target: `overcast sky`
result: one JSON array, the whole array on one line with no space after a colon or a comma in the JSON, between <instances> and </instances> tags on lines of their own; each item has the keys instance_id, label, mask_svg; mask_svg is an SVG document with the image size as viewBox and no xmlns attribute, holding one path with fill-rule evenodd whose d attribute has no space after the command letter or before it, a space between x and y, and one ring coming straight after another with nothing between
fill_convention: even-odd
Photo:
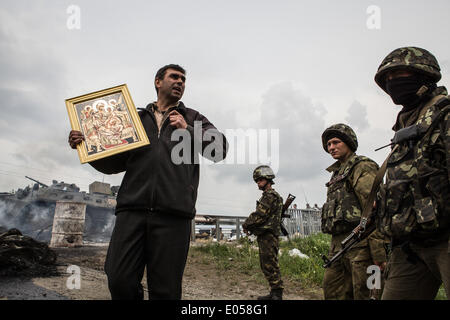
<instances>
[{"instance_id":1,"label":"overcast sky","mask_svg":"<svg viewBox=\"0 0 450 320\"><path fill-rule=\"evenodd\" d=\"M216 1L212 0L170 1L54 1L2 0L0 11L0 85L1 102L0 133L0 191L9 191L32 184L24 175L31 176L49 185L53 179L76 184L84 191L93 180L119 185L123 175L102 175L86 164L81 165L77 153L68 146L67 141L70 125L64 99L126 83L136 106L143 107L156 99L153 82L158 67L171 63L181 64L187 71L187 80L183 103L203 114L223 132L241 129L259 133L259 144L265 131L269 138L267 143L270 160L279 164L275 187L285 199L289 192L297 196L296 203L303 208L307 203L322 205L326 197L325 183L330 179L325 169L335 161L321 147L321 133L331 124L343 122L352 126L358 135L359 145L358 153L372 158L381 164L389 149L374 152L375 148L387 144L393 135L391 129L399 109L375 83L373 77L382 59L391 51L402 46L419 46L427 49L439 59L443 75L440 85L448 84L450 77L450 47L445 36L450 29L450 4L449 0L417 1L363 1L282 1ZM197 208L199 213L238 215L246 216L253 210L260 193L252 179L252 171L259 163L238 164L234 162L215 165L202 165ZM271 134L278 143L272 145Z\"/></svg>"}]
</instances>

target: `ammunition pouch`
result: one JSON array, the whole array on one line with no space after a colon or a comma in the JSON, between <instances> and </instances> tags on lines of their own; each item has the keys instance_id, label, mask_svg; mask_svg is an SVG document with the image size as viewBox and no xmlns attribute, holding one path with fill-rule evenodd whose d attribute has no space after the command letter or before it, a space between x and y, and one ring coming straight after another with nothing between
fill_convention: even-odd
<instances>
[{"instance_id":1,"label":"ammunition pouch","mask_svg":"<svg viewBox=\"0 0 450 320\"><path fill-rule=\"evenodd\" d=\"M359 224L361 217L361 211L359 203L355 195L353 194L342 198L332 199L325 203L322 208L321 225L322 230L324 233L335 234L347 233L351 231Z\"/></svg>"},{"instance_id":2,"label":"ammunition pouch","mask_svg":"<svg viewBox=\"0 0 450 320\"><path fill-rule=\"evenodd\" d=\"M439 220L440 216L437 206L437 201L432 196L418 197L418 193L414 191L413 183L409 180L393 180L388 186L382 185L380 189L379 194L381 201L378 201L378 211L377 213L379 230L390 237L403 238L407 238L413 233L417 236L423 236L424 238L431 233L435 232L440 226Z\"/></svg>"}]
</instances>

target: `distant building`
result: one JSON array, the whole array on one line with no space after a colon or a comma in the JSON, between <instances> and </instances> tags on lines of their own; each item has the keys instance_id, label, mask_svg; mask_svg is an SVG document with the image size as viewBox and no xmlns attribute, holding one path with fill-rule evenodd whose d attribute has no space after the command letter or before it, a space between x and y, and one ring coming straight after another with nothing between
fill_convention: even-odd
<instances>
[{"instance_id":1,"label":"distant building","mask_svg":"<svg viewBox=\"0 0 450 320\"><path fill-rule=\"evenodd\" d=\"M97 181L95 181L89 185L89 193L94 194L100 194L111 195L112 193L111 189L110 184Z\"/></svg>"}]
</instances>

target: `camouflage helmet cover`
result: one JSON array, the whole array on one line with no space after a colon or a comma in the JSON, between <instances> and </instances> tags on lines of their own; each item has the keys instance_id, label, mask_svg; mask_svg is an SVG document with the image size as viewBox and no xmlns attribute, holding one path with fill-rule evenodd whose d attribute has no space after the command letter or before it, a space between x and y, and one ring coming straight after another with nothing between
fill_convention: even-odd
<instances>
[{"instance_id":1,"label":"camouflage helmet cover","mask_svg":"<svg viewBox=\"0 0 450 320\"><path fill-rule=\"evenodd\" d=\"M420 73L426 75L436 82L438 82L441 78L440 68L437 60L433 54L424 49L416 47L403 47L395 50L387 55L380 65L375 76L376 83L385 91L385 76L387 72L399 69L404 69Z\"/></svg>"},{"instance_id":2,"label":"camouflage helmet cover","mask_svg":"<svg viewBox=\"0 0 450 320\"><path fill-rule=\"evenodd\" d=\"M258 179L263 178L270 181L271 180L275 178L275 174L274 173L270 167L266 165L260 165L262 166L258 166L253 172L253 179L256 183Z\"/></svg>"},{"instance_id":3,"label":"camouflage helmet cover","mask_svg":"<svg viewBox=\"0 0 450 320\"><path fill-rule=\"evenodd\" d=\"M322 142L324 150L328 153L327 142L332 138L336 137L343 141L354 153L357 150L358 144L357 138L355 133L352 128L345 124L340 123L331 126L324 131L322 135Z\"/></svg>"}]
</instances>

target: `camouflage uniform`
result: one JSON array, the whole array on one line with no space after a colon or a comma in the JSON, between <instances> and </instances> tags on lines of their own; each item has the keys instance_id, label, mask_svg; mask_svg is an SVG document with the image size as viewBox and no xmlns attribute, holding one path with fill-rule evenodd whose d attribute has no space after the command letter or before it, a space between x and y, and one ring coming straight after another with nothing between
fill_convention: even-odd
<instances>
[{"instance_id":1,"label":"camouflage uniform","mask_svg":"<svg viewBox=\"0 0 450 320\"><path fill-rule=\"evenodd\" d=\"M392 250L386 270L386 283L382 299L434 299L441 284L444 283L447 296L450 299L450 244L449 240L450 228L450 158L449 154L450 144L450 125L449 110L450 100L444 87L435 87L441 76L438 63L434 56L424 49L409 47L396 49L383 60L374 79L386 93L385 75L389 70L404 69L412 71L417 75L424 75L432 84L420 88L416 95L423 98L418 106L410 110L401 110L393 129L395 131L416 124L419 134L417 138L400 143L388 161L386 180L379 193L378 206L378 228L392 239Z\"/></svg>"},{"instance_id":2,"label":"camouflage uniform","mask_svg":"<svg viewBox=\"0 0 450 320\"><path fill-rule=\"evenodd\" d=\"M281 196L273 189L269 189L264 191L259 201L257 201L256 209L246 220L243 225L243 229L248 231L257 236L257 240L259 248L260 265L262 271L269 283L271 291L283 289L283 284L278 263L278 257L280 228L283 200Z\"/></svg>"},{"instance_id":3,"label":"camouflage uniform","mask_svg":"<svg viewBox=\"0 0 450 320\"><path fill-rule=\"evenodd\" d=\"M332 178L327 184L327 200L322 209L322 232L332 234L331 246L329 254L330 258L337 253L342 247L341 243L351 231L359 224L363 207L370 192L378 167L377 163L366 157L356 155L357 143L356 136L351 128L343 124L337 124L327 129L322 136L323 146L327 153L327 141L334 137L340 138L353 152L345 162L338 161L326 170L332 173ZM330 267L326 269L323 282L324 294L324 299L334 299L345 300L349 299L366 300L371 297L380 299L381 289L370 293L367 284L367 269L370 265L374 265L374 261L381 262L386 261L386 252L384 244L388 241L378 232L373 232L370 236L362 241L343 256L343 258L333 263Z\"/></svg>"}]
</instances>

